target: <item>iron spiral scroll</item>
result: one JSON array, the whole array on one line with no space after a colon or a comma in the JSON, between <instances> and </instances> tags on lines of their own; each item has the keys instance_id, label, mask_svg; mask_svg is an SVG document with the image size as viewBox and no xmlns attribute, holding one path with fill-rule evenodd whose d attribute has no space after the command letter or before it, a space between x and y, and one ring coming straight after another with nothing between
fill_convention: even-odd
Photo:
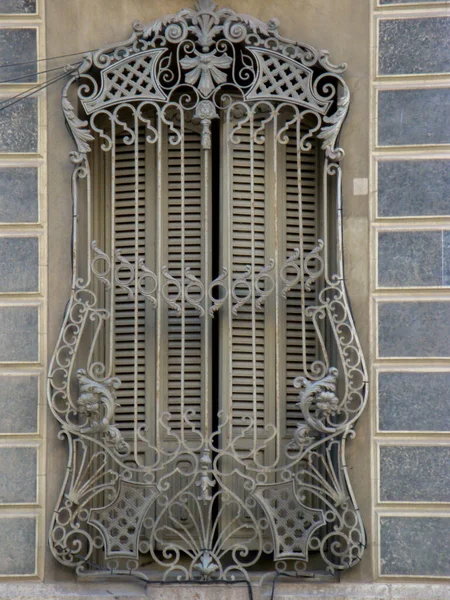
<instances>
[{"instance_id":1,"label":"iron spiral scroll","mask_svg":"<svg viewBox=\"0 0 450 600\"><path fill-rule=\"evenodd\" d=\"M90 573L94 562L101 562L99 573L151 575L143 557L167 580L248 580L255 569L298 573L323 569L332 574L350 568L360 560L367 541L346 468L345 447L367 400L366 368L349 306L343 277L340 161L345 153L336 143L349 106L349 91L341 75L346 67L331 65L327 53L281 37L276 19L267 23L215 6L211 0L199 0L193 9L186 9L145 26L135 22L133 35L123 43L87 53L76 75L71 77L63 91L63 111L77 148L71 153L74 214L93 205L91 160L94 139L107 154L114 143L111 130L120 127L127 145L134 146L137 128L144 127L147 144L160 144L162 125L168 130L169 144L179 144L183 121L188 114L200 125L202 151L211 150L211 123L225 114L233 115L234 128L229 128L229 143L238 143L240 129L262 112L275 133L275 144L286 144L290 126L309 124L298 138L300 151L309 151L313 137L321 142L322 193L328 207L323 218L333 222L336 240L321 237L307 254L299 247L284 262L271 259L256 273L252 269L237 276L225 267L213 280L203 280L187 266L179 278L165 265L156 270L142 259L131 261L116 251L111 255L89 229L85 263L80 260L78 221L74 218L74 259L72 292L49 370L48 398L52 412L61 425L60 437L68 442L68 466L51 525L48 543L55 558L81 575ZM97 348L112 327L113 311L105 298L118 287L132 299L144 299L156 312L163 306L181 317L187 305L203 320L212 320L228 308L236 316L251 297L261 312L276 294L286 298L294 287L305 292L317 286L317 302L304 308L304 317L316 333L320 357L306 366L293 383L298 391L297 409L302 418L288 439L277 421L264 423L264 436L244 452L241 439L256 428L255 416L246 417L235 434L228 411L218 410L214 429L199 429L197 416L191 409L182 410L183 433L173 426L171 413L155 414L152 426L165 436L166 446L150 441L146 427L136 425L131 439L116 424L117 392L123 384L108 357ZM260 143L266 132L255 127L254 144ZM143 462L136 447L145 446L150 460ZM274 447L274 459L263 462L260 456ZM74 96L83 109L76 112ZM124 121L124 109L133 118ZM239 494L233 485L239 479Z\"/></svg>"}]
</instances>

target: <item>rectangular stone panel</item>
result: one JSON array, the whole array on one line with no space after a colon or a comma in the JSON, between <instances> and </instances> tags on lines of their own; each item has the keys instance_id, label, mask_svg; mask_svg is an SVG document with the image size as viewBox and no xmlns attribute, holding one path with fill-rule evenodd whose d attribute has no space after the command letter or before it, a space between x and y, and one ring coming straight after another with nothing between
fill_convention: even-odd
<instances>
[{"instance_id":1,"label":"rectangular stone panel","mask_svg":"<svg viewBox=\"0 0 450 600\"><path fill-rule=\"evenodd\" d=\"M450 143L450 88L437 88L435 89L381 90L378 95L378 145L383 146L421 145L445 144Z\"/></svg>"},{"instance_id":2,"label":"rectangular stone panel","mask_svg":"<svg viewBox=\"0 0 450 600\"><path fill-rule=\"evenodd\" d=\"M412 301L414 302L383 302L378 304L378 334L379 356L384 357L450 357L450 302Z\"/></svg>"},{"instance_id":3,"label":"rectangular stone panel","mask_svg":"<svg viewBox=\"0 0 450 600\"><path fill-rule=\"evenodd\" d=\"M19 293L22 292L34 292L39 290L39 243L37 237L0 237L0 293L11 292Z\"/></svg>"},{"instance_id":4,"label":"rectangular stone panel","mask_svg":"<svg viewBox=\"0 0 450 600\"><path fill-rule=\"evenodd\" d=\"M433 18L389 19L379 20L379 32L378 71L380 75L419 74L430 73L446 73L450 71L450 17L435 17Z\"/></svg>"},{"instance_id":5,"label":"rectangular stone panel","mask_svg":"<svg viewBox=\"0 0 450 600\"><path fill-rule=\"evenodd\" d=\"M0 152L32 153L38 151L38 99L35 97L29 97L4 108L0 112ZM4 103L5 99L0 97L0 103Z\"/></svg>"},{"instance_id":6,"label":"rectangular stone panel","mask_svg":"<svg viewBox=\"0 0 450 600\"><path fill-rule=\"evenodd\" d=\"M437 2L441 3L443 1L441 0L380 0L380 4L382 5L403 4L415 4L422 3L426 4L430 3L431 4Z\"/></svg>"},{"instance_id":7,"label":"rectangular stone panel","mask_svg":"<svg viewBox=\"0 0 450 600\"><path fill-rule=\"evenodd\" d=\"M25 362L38 360L38 308L29 306L0 306L0 362Z\"/></svg>"},{"instance_id":8,"label":"rectangular stone panel","mask_svg":"<svg viewBox=\"0 0 450 600\"><path fill-rule=\"evenodd\" d=\"M27 516L13 517L2 516L0 519L0 575L30 575L36 573L36 518Z\"/></svg>"},{"instance_id":9,"label":"rectangular stone panel","mask_svg":"<svg viewBox=\"0 0 450 600\"><path fill-rule=\"evenodd\" d=\"M2 57L0 73L0 83L19 83L36 82L37 78L36 74L38 70L36 61L37 57L37 32L35 28L0 28L0 56Z\"/></svg>"},{"instance_id":10,"label":"rectangular stone panel","mask_svg":"<svg viewBox=\"0 0 450 600\"><path fill-rule=\"evenodd\" d=\"M381 431L450 431L450 372L383 372L378 374L378 395L379 427Z\"/></svg>"},{"instance_id":11,"label":"rectangular stone panel","mask_svg":"<svg viewBox=\"0 0 450 600\"><path fill-rule=\"evenodd\" d=\"M36 13L37 9L37 0L0 0L0 14L31 14Z\"/></svg>"},{"instance_id":12,"label":"rectangular stone panel","mask_svg":"<svg viewBox=\"0 0 450 600\"><path fill-rule=\"evenodd\" d=\"M389 232L379 232L378 237L378 286L384 287L435 286L447 285L444 280L443 265L443 251L444 231L415 231L397 232L391 231Z\"/></svg>"},{"instance_id":13,"label":"rectangular stone panel","mask_svg":"<svg viewBox=\"0 0 450 600\"><path fill-rule=\"evenodd\" d=\"M380 217L435 216L450 215L450 160L384 160L378 162L378 213Z\"/></svg>"},{"instance_id":14,"label":"rectangular stone panel","mask_svg":"<svg viewBox=\"0 0 450 600\"><path fill-rule=\"evenodd\" d=\"M19 222L27 223L39 221L38 198L38 169L34 167L18 168L20 167L0 167L0 222L10 223Z\"/></svg>"},{"instance_id":15,"label":"rectangular stone panel","mask_svg":"<svg viewBox=\"0 0 450 600\"><path fill-rule=\"evenodd\" d=\"M389 517L380 518L380 547L381 571L382 575L433 576L438 577L450 575L450 518L442 517Z\"/></svg>"},{"instance_id":16,"label":"rectangular stone panel","mask_svg":"<svg viewBox=\"0 0 450 600\"><path fill-rule=\"evenodd\" d=\"M7 503L31 503L36 502L37 494L37 449L28 447L0 447L0 504Z\"/></svg>"},{"instance_id":17,"label":"rectangular stone panel","mask_svg":"<svg viewBox=\"0 0 450 600\"><path fill-rule=\"evenodd\" d=\"M395 502L450 502L450 447L440 446L380 446L380 501Z\"/></svg>"},{"instance_id":18,"label":"rectangular stone panel","mask_svg":"<svg viewBox=\"0 0 450 600\"><path fill-rule=\"evenodd\" d=\"M38 376L34 375L0 375L0 434L32 433L37 431L38 425Z\"/></svg>"},{"instance_id":19,"label":"rectangular stone panel","mask_svg":"<svg viewBox=\"0 0 450 600\"><path fill-rule=\"evenodd\" d=\"M450 231L443 231L443 259L442 264L444 285L450 285Z\"/></svg>"}]
</instances>

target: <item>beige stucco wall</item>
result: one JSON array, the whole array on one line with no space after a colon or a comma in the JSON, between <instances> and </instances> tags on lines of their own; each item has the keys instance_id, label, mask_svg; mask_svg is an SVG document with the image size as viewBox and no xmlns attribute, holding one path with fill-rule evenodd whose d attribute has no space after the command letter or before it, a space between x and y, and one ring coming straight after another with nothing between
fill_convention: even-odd
<instances>
[{"instance_id":1,"label":"beige stucco wall","mask_svg":"<svg viewBox=\"0 0 450 600\"><path fill-rule=\"evenodd\" d=\"M224 5L266 21L273 17L280 19L280 31L287 37L329 50L331 61L335 63L348 62L348 69L345 75L352 96L350 112L344 127L341 142L346 154L343 165L345 252L347 282L358 330L367 360L369 356L369 245L368 196L353 194L354 179L368 178L369 162L369 68L370 4L368 0L278 0L271 2L252 0L228 0ZM48 317L48 347L50 355L54 347L70 290L71 261L70 252L70 236L72 207L70 185L72 166L67 157L73 145L64 125L60 105L61 85L54 85L48 91L48 252L49 260ZM131 22L136 19L145 23L169 13L173 13L186 6L185 2L170 0L163 2L147 0L46 0L47 56L54 56L98 48L128 38L131 32ZM372 581L371 538L370 424L371 412L369 407L357 424L357 438L349 443L348 461L349 471L367 530L369 545L360 564L343 576L348 581ZM59 492L67 455L65 444L57 439L58 425L49 414L47 448L47 516L49 521ZM47 581L56 581L73 577L72 573L61 567L47 551L45 559L45 572Z\"/></svg>"}]
</instances>

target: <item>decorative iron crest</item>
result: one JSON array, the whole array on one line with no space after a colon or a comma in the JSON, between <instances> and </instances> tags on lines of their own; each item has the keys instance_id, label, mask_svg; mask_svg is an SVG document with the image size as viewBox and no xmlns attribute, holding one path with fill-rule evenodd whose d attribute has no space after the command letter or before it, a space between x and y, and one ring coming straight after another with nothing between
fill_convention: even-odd
<instances>
[{"instance_id":1,"label":"decorative iron crest","mask_svg":"<svg viewBox=\"0 0 450 600\"><path fill-rule=\"evenodd\" d=\"M367 400L366 371L343 281L339 160L344 152L335 145L349 106L349 90L340 75L346 67L331 65L326 53L281 37L276 20L265 23L227 9L218 9L211 0L199 0L193 9L185 9L145 27L136 22L130 40L85 55L84 62L63 91L63 110L78 149L70 155L75 167L73 176L74 214L78 212L78 187L92 178L88 156L95 133L107 153L114 141L98 123L99 115L124 128L131 145L136 135L118 115L124 105L145 128L148 143L157 143L161 136L157 126L146 117L144 108L151 106L176 143L180 133L167 108L191 111L202 126L202 149L207 152L211 146L211 120L236 100L249 116L254 106L265 106L275 116L280 105L292 107L292 123L313 116L317 124L300 141L302 150L307 150L312 133L322 142L325 180L337 179L337 268L329 274L327 241L319 240L306 256L299 247L278 269L272 259L256 274L250 270L234 278L226 269L212 281L203 281L186 267L180 280L164 266L156 273L141 259L131 263L118 252L109 256L92 238L87 257L87 276L81 277L74 259L73 289L50 368L48 394L50 406L70 446L67 473L51 525L50 546L55 557L64 565L76 567L78 574L86 573L96 551L103 555L105 569L116 574L142 573L138 556L145 553L164 573L164 578L199 579L250 578L251 569L263 555L273 556L274 572L290 570L298 574L306 570L312 553L320 557L329 573L347 569L359 561L366 543L363 525L348 479L344 447ZM314 327L323 359L306 366L295 382L303 419L283 449L282 461L262 465L255 454L251 467L237 444L244 434L226 439L222 434L230 428L229 416L219 413L217 430L207 434L198 429L188 409L182 416L192 439L187 440L171 427L170 415L160 414L157 424L170 442L170 449L152 446L143 429L136 429L134 448L113 423L117 406L115 392L121 384L108 361L99 359L94 351L105 325L111 321L111 309L101 305L95 285L106 292L118 287L131 298L144 297L156 309L163 302L178 316L188 304L203 319L210 319L229 302L235 316L252 296L259 311L274 292L277 278L284 298L298 285L305 293L321 281L316 305L304 310ZM259 451L282 439L279 426L269 423ZM155 459L152 464L142 464L136 450L137 442L149 446ZM78 117L68 96L75 88L87 118ZM235 493L228 481L235 475L243 479L244 498ZM81 339L91 331L92 349L83 356ZM331 358L324 337L324 322L336 352ZM277 143L285 144L286 124L277 131ZM170 486L174 469L181 482L176 490ZM218 533L226 511L229 530ZM72 379L81 359L84 368L78 371L78 388ZM234 144L239 135L238 126L229 136ZM251 418L244 425L244 432L255 426ZM174 467L182 457L185 468ZM77 239L77 222L74 218L74 235Z\"/></svg>"},{"instance_id":2,"label":"decorative iron crest","mask_svg":"<svg viewBox=\"0 0 450 600\"><path fill-rule=\"evenodd\" d=\"M345 70L346 65L331 65L326 51L317 52L314 48L282 37L278 31L278 22L275 18L266 23L226 8L218 9L212 0L199 0L194 9L186 9L145 26L138 22L133 23L135 32L126 42L89 53L77 72L84 84L78 93L86 115L126 101L145 100L166 103L174 100L174 95L186 93L182 103L192 106L207 98L216 104L223 93L237 93L245 100L275 100L293 103L324 115L321 137L329 158L341 158L341 150L334 147L340 128L348 110L349 96L347 86L339 75ZM64 98L66 117L80 151L87 152L83 123L77 120L65 93ZM95 69L100 70L100 84L92 74Z\"/></svg>"}]
</instances>

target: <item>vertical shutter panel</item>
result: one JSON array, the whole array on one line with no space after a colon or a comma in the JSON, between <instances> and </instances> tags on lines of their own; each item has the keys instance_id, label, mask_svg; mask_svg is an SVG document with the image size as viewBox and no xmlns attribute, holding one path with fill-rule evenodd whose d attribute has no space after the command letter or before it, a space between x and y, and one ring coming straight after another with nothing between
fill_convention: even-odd
<instances>
[{"instance_id":1,"label":"vertical shutter panel","mask_svg":"<svg viewBox=\"0 0 450 600\"><path fill-rule=\"evenodd\" d=\"M116 285L115 293L114 356L116 376L123 382L117 392L119 406L116 411L116 423L127 437L133 437L134 425L134 298L129 298L126 291ZM185 266L190 268L195 277L201 278L202 258L201 159L200 136L194 129L185 129L185 159ZM116 248L123 258L134 264L135 246L135 178L134 145L129 146L124 143L123 136L117 136L116 143L114 239ZM165 178L167 222L163 232L158 233L163 236L166 253L164 263L173 277L181 280L181 148L167 143L167 164L161 177ZM200 428L202 388L202 322L195 308L185 305L185 328L186 332L184 389L185 409L195 410L194 425ZM181 316L165 306L159 309L168 312L163 335L166 341L167 356L161 358L167 362L166 380L161 383L168 403L163 409L171 413L171 427L175 430L180 430L181 362ZM154 200L147 190L156 186L155 174L146 167L146 152L145 131L142 127L139 132L139 155L138 168L139 212L137 216L139 244L139 256L149 265L147 247L155 241L149 238L153 234L148 227L149 221L156 221L156 207L154 201L149 206L148 197ZM138 390L138 426L145 423L145 414L154 402L154 382L146 380L146 363L149 358L147 332L153 337L156 332L148 327L148 317L152 309L141 295L138 304L138 361L137 368Z\"/></svg>"},{"instance_id":2,"label":"vertical shutter panel","mask_svg":"<svg viewBox=\"0 0 450 600\"><path fill-rule=\"evenodd\" d=\"M134 264L135 258L135 228L137 222L139 243L139 258L146 259L146 207L145 146L145 129L139 128L138 184L139 210L137 216L135 205L135 145L125 145L123 135L116 135L116 155L114 185L114 193L115 209L114 228L115 247L123 258ZM134 392L134 378L135 302L120 286L116 285L114 307L115 312L114 331L114 349L115 375L121 379L121 385L117 391L119 406L116 410L116 423L127 438L133 438L135 425ZM138 422L135 427L145 423L146 399L145 379L146 365L146 340L145 336L146 302L141 296L138 305L138 359L137 370L138 392ZM121 264L116 259L116 267ZM124 279L127 271L123 271Z\"/></svg>"},{"instance_id":3,"label":"vertical shutter panel","mask_svg":"<svg viewBox=\"0 0 450 600\"><path fill-rule=\"evenodd\" d=\"M232 272L234 281L243 276L251 262L252 243L251 234L251 197L250 137L251 133L249 124L244 124L239 131L240 144L232 145L231 152L231 171L230 175L232 182L231 194L232 210L231 236L232 252ZM254 384L253 377L253 349L252 304L250 299L238 309L237 315L233 316L231 325L232 347L232 362L233 382L231 391L232 401L232 420L234 428L242 428L244 417L253 417ZM259 272L264 268L266 261L266 248L265 187L266 151L265 144L253 144L253 191L254 207L255 271ZM265 411L265 310L256 310L255 315L257 428L262 433L264 425ZM247 294L246 286L238 286L235 293L240 299Z\"/></svg>"},{"instance_id":4,"label":"vertical shutter panel","mask_svg":"<svg viewBox=\"0 0 450 600\"><path fill-rule=\"evenodd\" d=\"M167 265L170 273L181 282L182 275L182 189L184 189L184 203L185 207L184 224L184 264L196 278L202 279L202 161L200 141L200 134L189 124L184 130L184 184L182 180L181 162L182 158L180 145L167 144L167 200L168 204L167 231ZM171 415L171 427L176 430L180 430L181 422L180 398L184 392L185 401L184 409L194 411L195 415L190 418L197 428L201 428L201 408L203 381L202 370L202 320L196 308L186 303L184 307L185 315L185 338L184 385L182 386L181 368L182 364L182 317L173 310L169 308L167 320L167 350L168 356L167 409Z\"/></svg>"},{"instance_id":5,"label":"vertical shutter panel","mask_svg":"<svg viewBox=\"0 0 450 600\"><path fill-rule=\"evenodd\" d=\"M286 146L284 167L286 229L285 233L286 247L284 259L287 259L294 254L296 248L303 247L304 256L317 246L318 234L318 202L317 171L318 167L317 144L315 139L310 139L312 146L310 151L301 151L300 161L301 177L301 213L299 199L297 144L295 127L288 134L289 140ZM286 399L286 423L287 433L292 433L301 418L301 412L295 405L298 401L298 391L293 385L294 379L303 374L302 337L303 332L300 283L287 293L285 313L285 354L286 379L284 392ZM317 359L317 338L315 330L310 320L306 319L305 333L306 343L306 363L309 367L313 361ZM305 301L307 306L316 304L316 283L312 282L310 291L305 290ZM302 124L301 135L306 134L308 127Z\"/></svg>"},{"instance_id":6,"label":"vertical shutter panel","mask_svg":"<svg viewBox=\"0 0 450 600\"><path fill-rule=\"evenodd\" d=\"M286 131L289 140L286 145L277 143L278 160L273 155L271 125L269 124L259 136L265 135L264 143L253 143L255 227L255 270L258 274L274 256L273 251L276 245L272 205L275 201L271 173L277 161L278 219L278 236L280 268L301 245L305 256L317 246L319 233L318 218L318 147L315 139L309 138L311 149L300 153L301 203L299 198L297 142L295 124ZM231 179L228 196L232 206L229 238L232 245L231 266L234 281L244 274L251 260L250 212L251 192L250 125L246 123L234 134L241 142L227 144L229 172L223 175ZM302 417L297 405L299 392L293 385L294 379L303 374L301 282L289 290L286 299L280 298L281 372L280 390L285 434L291 435ZM230 330L232 386L229 392L234 427L242 428L242 417L253 416L252 310L251 301L247 301L233 317ZM274 340L275 314L276 309L274 299L268 299L262 308L255 311L257 368L256 385L258 435L265 435L263 427L274 417L273 408L275 401L275 363L277 359L275 347L268 347L267 340ZM309 367L317 358L317 336L312 322L305 318L306 363ZM311 282L310 291L305 291L306 307L316 303L316 282ZM267 114L261 113L255 118L254 131L258 128ZM301 122L301 137L309 131L309 124ZM236 296L244 296L248 291L243 287L237 289ZM227 353L227 346L222 343L223 352ZM282 126L282 116L278 122L278 129ZM272 271L273 280L280 275ZM231 127L237 127L234 119Z\"/></svg>"}]
</instances>

